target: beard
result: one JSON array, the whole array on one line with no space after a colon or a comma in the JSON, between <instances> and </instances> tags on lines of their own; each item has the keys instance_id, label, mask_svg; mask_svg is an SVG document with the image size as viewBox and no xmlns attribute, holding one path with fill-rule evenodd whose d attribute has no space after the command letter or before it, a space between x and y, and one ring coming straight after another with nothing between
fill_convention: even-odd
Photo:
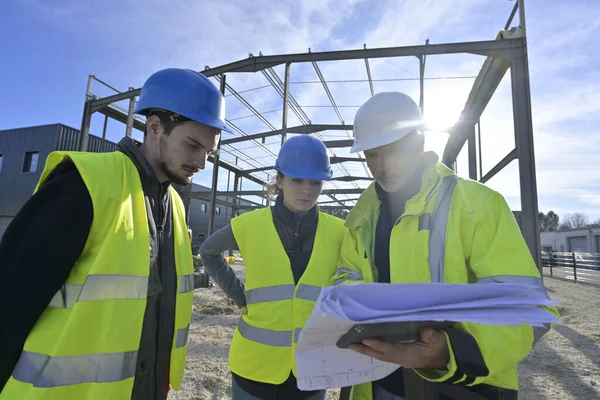
<instances>
[{"instance_id":1,"label":"beard","mask_svg":"<svg viewBox=\"0 0 600 400\"><path fill-rule=\"evenodd\" d=\"M185 186L191 183L192 178L187 176L183 176L177 173L169 166L167 162L161 160L160 166L162 170L165 174L170 182L180 185Z\"/></svg>"},{"instance_id":2,"label":"beard","mask_svg":"<svg viewBox=\"0 0 600 400\"><path fill-rule=\"evenodd\" d=\"M175 170L173 167L176 164L172 162L172 159L169 154L166 137L162 136L159 140L159 158L160 162L159 164L162 171L167 177L169 181L173 183L178 185L185 186L191 183L192 178L177 172Z\"/></svg>"}]
</instances>

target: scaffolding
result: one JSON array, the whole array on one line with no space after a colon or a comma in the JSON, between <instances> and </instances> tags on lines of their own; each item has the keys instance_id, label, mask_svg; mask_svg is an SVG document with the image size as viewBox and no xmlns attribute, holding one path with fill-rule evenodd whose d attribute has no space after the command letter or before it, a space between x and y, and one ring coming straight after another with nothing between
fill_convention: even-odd
<instances>
[{"instance_id":1,"label":"scaffolding","mask_svg":"<svg viewBox=\"0 0 600 400\"><path fill-rule=\"evenodd\" d=\"M521 202L520 224L523 235L537 266L541 268L536 179L525 19L523 0L516 0L508 21L494 40L470 42L436 44L396 47L350 50L255 56L212 68L206 67L201 73L217 80L224 95L233 96L270 129L259 133L248 133L236 126L230 119L226 121L236 134L221 140L218 151L208 159L213 165L212 192L193 192L190 185L183 192L184 200L188 202L193 198L210 201L209 236L214 230L216 203L224 204L233 207L234 212L262 207L270 203L264 188L270 184L269 178L275 176L274 165L265 165L254 157L247 157L241 144L250 143L272 158L277 154L264 143L267 138L280 137L282 144L290 134L313 134L323 140L331 154L331 163L338 166L341 173L322 192L329 199L318 202L324 210L349 209L365 188L359 181L368 184L372 177L367 169L364 158L337 156L334 149L351 147L353 126L345 123L339 106L319 66L320 62L351 60L364 60L366 79L371 95L375 94L370 60L400 57L416 57L419 63L419 105L423 111L425 106L424 91L426 60L428 56L451 54L472 54L486 57L473 85L465 105L455 125L449 129L449 138L442 156L442 162L452 168L461 150L467 143L469 178L485 183L513 161L518 159ZM480 118L503 78L510 69L515 141L515 148L484 175L482 166ZM92 115L97 112L105 116L102 138L105 139L107 122L110 117L126 125L126 134L131 137L132 129L144 130L144 119L134 116L133 111L141 89L131 89L117 94L100 98L92 94L91 87L94 76L90 76L82 120L80 150L87 150ZM312 121L290 91L291 65L311 63L322 87L339 119L340 124L319 124ZM227 75L261 72L282 99L281 128L277 128L238 91L227 83ZM219 169L234 175L233 190L218 190ZM367 175L352 175L346 167L351 163L359 163ZM242 190L243 178L261 186L264 190ZM345 132L347 137L325 140L322 132ZM288 127L288 117L290 110L301 123ZM235 156L235 162L225 161L222 156L223 151ZM279 66L285 67L283 81L273 69ZM114 103L122 101L130 101L127 111ZM513 19L519 12L519 26L512 27ZM338 183L347 182L353 187L339 188ZM261 202L247 200L248 196L257 196ZM252 168L241 168L240 159ZM222 201L223 196L234 201Z\"/></svg>"}]
</instances>

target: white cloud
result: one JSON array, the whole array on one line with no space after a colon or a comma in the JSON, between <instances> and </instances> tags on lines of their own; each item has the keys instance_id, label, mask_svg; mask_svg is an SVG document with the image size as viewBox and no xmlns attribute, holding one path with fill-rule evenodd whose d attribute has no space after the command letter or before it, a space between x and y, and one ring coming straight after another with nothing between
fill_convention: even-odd
<instances>
[{"instance_id":1,"label":"white cloud","mask_svg":"<svg viewBox=\"0 0 600 400\"><path fill-rule=\"evenodd\" d=\"M206 64L214 66L254 55L298 52L361 48L364 42L369 47L423 44L428 37L432 43L492 39L505 22L514 3L489 0L432 0L408 1L386 0L380 11L365 12L357 21L348 17L368 0L318 1L232 1L224 2L181 0L167 4L156 0L135 3L112 0L101 2L65 1L50 5L40 0L20 0L36 12L38 18L79 35L86 35L95 40L110 41L127 56L127 60L115 60L116 71L97 71L98 76L111 76L129 86L139 86L150 73L163 67L174 66L202 69ZM592 66L600 62L599 56L590 50L600 32L600 3L551 2L532 0L527 3L529 51L540 208L551 207L565 212L584 211L597 215L599 179L593 161L600 148L596 140L600 118L600 76ZM515 147L509 72L482 118L484 173ZM426 81L425 108L428 117L459 115L472 84L472 79ZM428 57L426 76L476 76L484 57L465 55ZM393 78L414 79L418 74L418 63L415 57L370 61L374 79ZM364 60L318 64L327 80L366 79ZM359 105L370 96L368 83L329 83L338 105ZM291 92L301 105L330 105L321 84L291 84ZM513 207L518 208L518 173L514 164L489 183L507 196ZM281 98L271 87L243 94L259 112L281 109ZM227 82L240 91L269 84L261 73L253 74L229 74ZM376 91L404 90L418 100L418 80L393 82L375 82ZM305 108L313 123L338 123L338 118L331 108ZM294 64L292 68L292 81L318 80L311 64ZM234 121L249 134L269 129L254 117ZM228 97L228 116L232 118L250 115L250 111L232 97ZM341 112L346 123L351 124L356 108L343 107ZM280 126L281 110L264 115L276 127ZM209 185L211 174L209 169L198 176L198 181ZM244 146L243 152L261 157L264 151ZM347 137L345 132L326 132L327 139ZM300 124L295 114L289 111L289 125ZM276 138L267 139L267 147L277 151ZM460 171L464 173L466 164L463 153L459 162ZM226 185L226 174L220 174L220 186ZM258 159L268 165L274 161L268 157ZM278 74L283 80L283 67L276 67ZM339 149L337 155L348 155L348 151ZM363 26L371 27L359 35ZM348 165L353 172L357 165Z\"/></svg>"}]
</instances>

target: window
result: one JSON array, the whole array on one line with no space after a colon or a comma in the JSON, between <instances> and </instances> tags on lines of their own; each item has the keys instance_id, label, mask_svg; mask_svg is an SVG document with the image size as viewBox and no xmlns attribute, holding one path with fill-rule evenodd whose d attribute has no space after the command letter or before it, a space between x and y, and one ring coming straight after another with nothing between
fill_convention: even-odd
<instances>
[{"instance_id":1,"label":"window","mask_svg":"<svg viewBox=\"0 0 600 400\"><path fill-rule=\"evenodd\" d=\"M220 215L221 212L220 207L216 207L216 215Z\"/></svg>"},{"instance_id":2,"label":"window","mask_svg":"<svg viewBox=\"0 0 600 400\"><path fill-rule=\"evenodd\" d=\"M3 156L4 155L0 154L0 173L2 173L3 161Z\"/></svg>"},{"instance_id":3,"label":"window","mask_svg":"<svg viewBox=\"0 0 600 400\"><path fill-rule=\"evenodd\" d=\"M37 172L39 156L39 152L37 151L33 151L35 152L26 152L25 155L23 167L23 172Z\"/></svg>"},{"instance_id":4,"label":"window","mask_svg":"<svg viewBox=\"0 0 600 400\"><path fill-rule=\"evenodd\" d=\"M204 203L203 202L200 206L201 212L206 212L207 210L207 205Z\"/></svg>"}]
</instances>

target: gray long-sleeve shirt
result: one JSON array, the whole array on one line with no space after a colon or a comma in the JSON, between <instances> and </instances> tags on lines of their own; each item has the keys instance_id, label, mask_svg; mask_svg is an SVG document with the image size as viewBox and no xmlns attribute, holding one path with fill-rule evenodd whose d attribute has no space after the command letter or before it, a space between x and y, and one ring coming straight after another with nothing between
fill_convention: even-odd
<instances>
[{"instance_id":1,"label":"gray long-sleeve shirt","mask_svg":"<svg viewBox=\"0 0 600 400\"><path fill-rule=\"evenodd\" d=\"M245 290L245 286L236 275L234 271L226 261L222 254L225 251L229 249L239 249L230 224L214 233L200 246L200 255L206 271L209 275L224 292L228 297L234 301L239 308L246 306Z\"/></svg>"}]
</instances>

